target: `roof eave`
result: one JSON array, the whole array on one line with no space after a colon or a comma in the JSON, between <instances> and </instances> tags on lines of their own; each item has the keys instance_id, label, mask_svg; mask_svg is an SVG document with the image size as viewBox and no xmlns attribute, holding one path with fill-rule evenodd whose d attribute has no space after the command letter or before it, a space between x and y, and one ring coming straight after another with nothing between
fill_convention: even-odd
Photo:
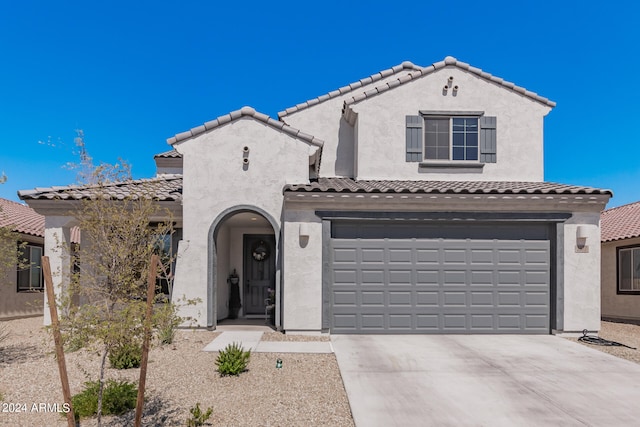
<instances>
[{"instance_id":1,"label":"roof eave","mask_svg":"<svg viewBox=\"0 0 640 427\"><path fill-rule=\"evenodd\" d=\"M219 117L200 126L198 126L167 139L167 143L173 146L177 144L196 137L228 123L235 121L244 117L248 117L263 123L270 127L310 144L319 147L324 146L324 141L305 133L300 130L287 125L283 122L273 119L267 115L256 111L254 108L246 106L238 110L233 111L228 114Z\"/></svg>"}]
</instances>

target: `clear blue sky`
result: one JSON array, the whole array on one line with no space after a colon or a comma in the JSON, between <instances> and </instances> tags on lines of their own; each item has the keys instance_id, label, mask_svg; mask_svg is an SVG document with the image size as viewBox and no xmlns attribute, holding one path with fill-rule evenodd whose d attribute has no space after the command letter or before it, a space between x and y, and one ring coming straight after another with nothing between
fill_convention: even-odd
<instances>
[{"instance_id":1,"label":"clear blue sky","mask_svg":"<svg viewBox=\"0 0 640 427\"><path fill-rule=\"evenodd\" d=\"M425 66L451 55L546 97L559 104L545 119L545 180L613 189L615 195L608 207L640 200L640 135L636 132L640 115L640 7L636 1L434 1L400 2L329 0L319 2L211 1L23 1L3 1L0 6L0 166L9 179L0 189L0 197L17 200L16 190L74 183L76 175L62 166L77 159L73 153L74 129L83 128L89 153L98 161L115 162L119 156L131 162L135 178L154 176L153 155L169 149L165 139L248 104L275 118L276 112L407 60Z\"/></svg>"}]
</instances>

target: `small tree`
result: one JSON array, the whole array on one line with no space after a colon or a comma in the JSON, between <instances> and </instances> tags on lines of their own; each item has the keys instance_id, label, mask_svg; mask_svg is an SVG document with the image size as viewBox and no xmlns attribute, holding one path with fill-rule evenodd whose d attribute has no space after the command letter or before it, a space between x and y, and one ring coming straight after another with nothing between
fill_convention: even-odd
<instances>
[{"instance_id":1,"label":"small tree","mask_svg":"<svg viewBox=\"0 0 640 427\"><path fill-rule=\"evenodd\" d=\"M82 245L74 255L75 272L71 277L68 291L61 301L65 314L61 321L66 340L75 343L77 348L92 345L101 351L98 400L98 425L101 425L102 405L106 360L110 352L124 344L140 345L142 341L147 277L151 256L159 251L165 236L172 233L172 223L169 213L161 212L154 198L154 187L142 183L130 187L127 193L122 192L123 184L131 180L130 169L125 163L113 165L101 165L95 168L85 189L90 195L88 199L80 201L79 206L73 213L82 234ZM165 217L166 221L154 222L159 216ZM165 257L164 262L172 262Z\"/></svg>"}]
</instances>

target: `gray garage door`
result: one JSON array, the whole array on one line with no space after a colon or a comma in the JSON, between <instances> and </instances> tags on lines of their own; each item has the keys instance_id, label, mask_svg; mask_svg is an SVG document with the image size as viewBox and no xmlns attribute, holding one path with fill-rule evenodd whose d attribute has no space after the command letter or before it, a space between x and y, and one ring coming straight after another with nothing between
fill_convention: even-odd
<instances>
[{"instance_id":1,"label":"gray garage door","mask_svg":"<svg viewBox=\"0 0 640 427\"><path fill-rule=\"evenodd\" d=\"M463 227L443 227L419 229L414 226L334 226L330 249L330 333L492 333L549 334L550 274L550 245L545 228L507 227L477 227L473 230ZM474 238L458 238L467 234ZM492 235L500 238L485 238Z\"/></svg>"}]
</instances>

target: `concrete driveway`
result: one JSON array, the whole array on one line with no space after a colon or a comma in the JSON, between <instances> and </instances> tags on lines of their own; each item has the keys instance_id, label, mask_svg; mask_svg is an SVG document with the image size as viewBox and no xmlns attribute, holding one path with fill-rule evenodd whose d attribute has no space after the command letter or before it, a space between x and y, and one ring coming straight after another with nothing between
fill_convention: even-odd
<instances>
[{"instance_id":1,"label":"concrete driveway","mask_svg":"<svg viewBox=\"0 0 640 427\"><path fill-rule=\"evenodd\" d=\"M466 335L412 336L408 335L374 336L332 335L331 339L357 427L380 426L621 426L640 425L640 365L621 359L555 336L478 336Z\"/></svg>"}]
</instances>

